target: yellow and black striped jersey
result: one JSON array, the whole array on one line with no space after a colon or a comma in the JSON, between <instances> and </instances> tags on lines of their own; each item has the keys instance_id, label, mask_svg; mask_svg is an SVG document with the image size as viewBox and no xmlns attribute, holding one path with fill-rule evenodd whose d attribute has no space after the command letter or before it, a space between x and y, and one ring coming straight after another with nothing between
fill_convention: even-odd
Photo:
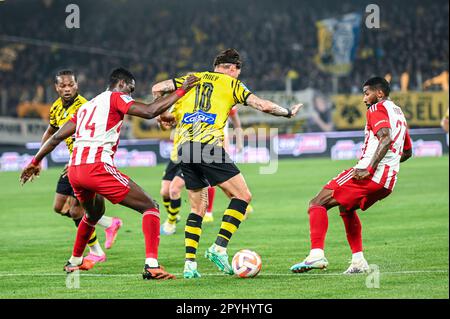
<instances>
[{"instance_id":1,"label":"yellow and black striped jersey","mask_svg":"<svg viewBox=\"0 0 450 319\"><path fill-rule=\"evenodd\" d=\"M174 149L188 141L198 142L220 146L223 146L224 134L224 128L227 122L230 111L235 104L245 104L248 97L252 92L239 80L225 74L216 72L198 72L193 74L200 79L199 84L176 102L172 111L176 119L177 124L174 141ZM173 79L176 88L180 88L187 76Z\"/></svg>"},{"instance_id":2,"label":"yellow and black striped jersey","mask_svg":"<svg viewBox=\"0 0 450 319\"><path fill-rule=\"evenodd\" d=\"M77 94L72 103L65 107L60 96L53 104L50 110L49 123L54 128L58 129L64 125L77 111L80 107L83 104L88 101L82 96ZM65 141L67 146L70 153L72 153L73 147L74 137L68 137Z\"/></svg>"}]
</instances>

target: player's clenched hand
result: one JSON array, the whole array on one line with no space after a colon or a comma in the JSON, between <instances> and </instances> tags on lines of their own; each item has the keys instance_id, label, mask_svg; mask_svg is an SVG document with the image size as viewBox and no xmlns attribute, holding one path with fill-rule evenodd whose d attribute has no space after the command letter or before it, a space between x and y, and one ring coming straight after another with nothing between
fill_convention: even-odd
<instances>
[{"instance_id":1,"label":"player's clenched hand","mask_svg":"<svg viewBox=\"0 0 450 319\"><path fill-rule=\"evenodd\" d=\"M183 83L182 85L182 89L186 91L189 91L192 87L196 86L198 82L200 79L197 77L193 75L189 75Z\"/></svg>"},{"instance_id":2,"label":"player's clenched hand","mask_svg":"<svg viewBox=\"0 0 450 319\"><path fill-rule=\"evenodd\" d=\"M41 168L40 165L33 165L31 162L28 166L23 169L21 173L20 178L21 185L25 184L28 181L32 181L34 178L35 177L39 176Z\"/></svg>"},{"instance_id":3,"label":"player's clenched hand","mask_svg":"<svg viewBox=\"0 0 450 319\"><path fill-rule=\"evenodd\" d=\"M371 175L367 169L355 169L353 172L353 178L357 180L362 180L367 178Z\"/></svg>"},{"instance_id":4,"label":"player's clenched hand","mask_svg":"<svg viewBox=\"0 0 450 319\"><path fill-rule=\"evenodd\" d=\"M303 106L303 104L299 103L301 104L297 104L291 107L291 116L288 118L292 118L296 116L299 111Z\"/></svg>"},{"instance_id":5,"label":"player's clenched hand","mask_svg":"<svg viewBox=\"0 0 450 319\"><path fill-rule=\"evenodd\" d=\"M159 125L162 130L168 130L175 126L176 124L175 118L172 116L159 115L156 119Z\"/></svg>"}]
</instances>

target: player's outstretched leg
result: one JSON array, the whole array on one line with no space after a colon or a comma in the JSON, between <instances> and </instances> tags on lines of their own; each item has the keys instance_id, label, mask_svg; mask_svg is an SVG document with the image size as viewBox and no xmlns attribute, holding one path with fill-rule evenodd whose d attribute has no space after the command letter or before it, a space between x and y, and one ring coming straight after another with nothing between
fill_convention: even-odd
<instances>
[{"instance_id":1,"label":"player's outstretched leg","mask_svg":"<svg viewBox=\"0 0 450 319\"><path fill-rule=\"evenodd\" d=\"M369 266L363 254L362 235L362 226L358 214L354 211L347 211L344 207L340 206L340 215L344 223L348 242L350 246L352 253L352 258L351 263L347 270L343 273L348 275L354 274L367 273L369 270Z\"/></svg>"},{"instance_id":2,"label":"player's outstretched leg","mask_svg":"<svg viewBox=\"0 0 450 319\"><path fill-rule=\"evenodd\" d=\"M228 207L225 211L222 220L221 227L217 236L215 243L206 250L205 257L214 263L223 272L230 275L234 274L234 273L228 259L227 248L229 242L233 234L239 227L244 218L248 204L251 200L251 194L245 182L245 180L241 173L218 185L226 192L230 194L232 198Z\"/></svg>"},{"instance_id":3,"label":"player's outstretched leg","mask_svg":"<svg viewBox=\"0 0 450 319\"><path fill-rule=\"evenodd\" d=\"M332 196L332 190L328 189L322 189L320 193L312 200L311 200L308 212L309 216L311 248L309 255L303 261L296 264L291 267L290 270L295 273L301 273L316 269L326 269L328 266L328 261L325 257L324 252L324 246L326 234L328 227L328 219L327 210L335 206L339 205Z\"/></svg>"},{"instance_id":4,"label":"player's outstretched leg","mask_svg":"<svg viewBox=\"0 0 450 319\"><path fill-rule=\"evenodd\" d=\"M205 187L197 190L188 190L189 199L191 208L191 212L187 219L185 229L185 263L183 273L183 277L187 279L202 277L198 271L196 259L196 254L202 231L202 223L204 214L205 214L207 202L207 191Z\"/></svg>"},{"instance_id":5,"label":"player's outstretched leg","mask_svg":"<svg viewBox=\"0 0 450 319\"><path fill-rule=\"evenodd\" d=\"M167 272L158 262L158 251L160 239L160 214L158 206L145 191L130 179L129 182L129 191L124 200L119 203L122 205L131 208L142 214L142 229L145 241L145 250L146 258L144 264L143 274L143 279L155 279L160 280L171 279L175 279L175 276Z\"/></svg>"}]
</instances>

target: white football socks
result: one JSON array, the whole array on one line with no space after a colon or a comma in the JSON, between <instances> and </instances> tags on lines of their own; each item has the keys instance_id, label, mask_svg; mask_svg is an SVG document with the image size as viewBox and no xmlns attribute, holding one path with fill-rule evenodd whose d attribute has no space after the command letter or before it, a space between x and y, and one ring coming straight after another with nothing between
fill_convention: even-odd
<instances>
[{"instance_id":1,"label":"white football socks","mask_svg":"<svg viewBox=\"0 0 450 319\"><path fill-rule=\"evenodd\" d=\"M315 248L316 249L311 249L309 256L310 258L317 259L324 258L324 251L323 249Z\"/></svg>"},{"instance_id":2,"label":"white football socks","mask_svg":"<svg viewBox=\"0 0 450 319\"><path fill-rule=\"evenodd\" d=\"M149 266L150 267L159 267L159 265L157 259L153 258L146 258L145 260L145 264Z\"/></svg>"},{"instance_id":3,"label":"white football socks","mask_svg":"<svg viewBox=\"0 0 450 319\"><path fill-rule=\"evenodd\" d=\"M197 262L195 261L186 260L185 263L185 267L184 265L185 270L188 270L197 269Z\"/></svg>"},{"instance_id":4,"label":"white football socks","mask_svg":"<svg viewBox=\"0 0 450 319\"><path fill-rule=\"evenodd\" d=\"M353 253L352 256L352 262L356 262L364 259L364 256L362 250L361 252Z\"/></svg>"},{"instance_id":5,"label":"white football socks","mask_svg":"<svg viewBox=\"0 0 450 319\"><path fill-rule=\"evenodd\" d=\"M82 257L77 257L71 256L69 260L69 262L73 265L78 266L82 264Z\"/></svg>"},{"instance_id":6,"label":"white football socks","mask_svg":"<svg viewBox=\"0 0 450 319\"><path fill-rule=\"evenodd\" d=\"M111 226L114 218L104 215L99 219L101 220L98 220L97 224L105 228L107 228Z\"/></svg>"},{"instance_id":7,"label":"white football socks","mask_svg":"<svg viewBox=\"0 0 450 319\"><path fill-rule=\"evenodd\" d=\"M97 242L95 245L89 246L90 252L91 253L98 256L101 256L105 254L100 245L98 241Z\"/></svg>"}]
</instances>

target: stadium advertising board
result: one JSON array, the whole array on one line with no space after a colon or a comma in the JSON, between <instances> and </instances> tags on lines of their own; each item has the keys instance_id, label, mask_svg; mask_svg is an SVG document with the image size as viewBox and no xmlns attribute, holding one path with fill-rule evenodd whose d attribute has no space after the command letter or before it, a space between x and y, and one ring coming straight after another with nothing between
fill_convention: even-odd
<instances>
[{"instance_id":1,"label":"stadium advertising board","mask_svg":"<svg viewBox=\"0 0 450 319\"><path fill-rule=\"evenodd\" d=\"M334 160L355 159L360 158L364 135L362 131L348 131L340 132L293 134L281 134L267 140L249 143L246 141L243 150L238 153L234 145L229 146L229 156L237 163L267 163L275 157L280 158L299 158L328 157ZM170 140L158 140L154 139L142 140L132 139L128 140L122 140L115 156L115 162L118 167L133 167L138 166L151 167L169 160L173 144ZM411 129L410 134L413 141L413 151L415 157L430 156L441 156L448 153L448 142L447 135L440 129ZM29 143L24 146L0 146L0 171L18 171L27 165L41 144L37 143ZM61 143L50 156L44 160L43 167L62 166L68 162L69 154L65 145Z\"/></svg>"},{"instance_id":2,"label":"stadium advertising board","mask_svg":"<svg viewBox=\"0 0 450 319\"><path fill-rule=\"evenodd\" d=\"M441 119L445 114L449 106L448 94L445 92L413 92L403 93L397 92L391 94L391 99L402 108L406 119L410 127L439 127ZM342 130L363 129L366 121L365 115L367 110L366 106L362 103L360 94L350 95L334 95L332 99L335 105L335 110L333 119L337 129Z\"/></svg>"}]
</instances>

